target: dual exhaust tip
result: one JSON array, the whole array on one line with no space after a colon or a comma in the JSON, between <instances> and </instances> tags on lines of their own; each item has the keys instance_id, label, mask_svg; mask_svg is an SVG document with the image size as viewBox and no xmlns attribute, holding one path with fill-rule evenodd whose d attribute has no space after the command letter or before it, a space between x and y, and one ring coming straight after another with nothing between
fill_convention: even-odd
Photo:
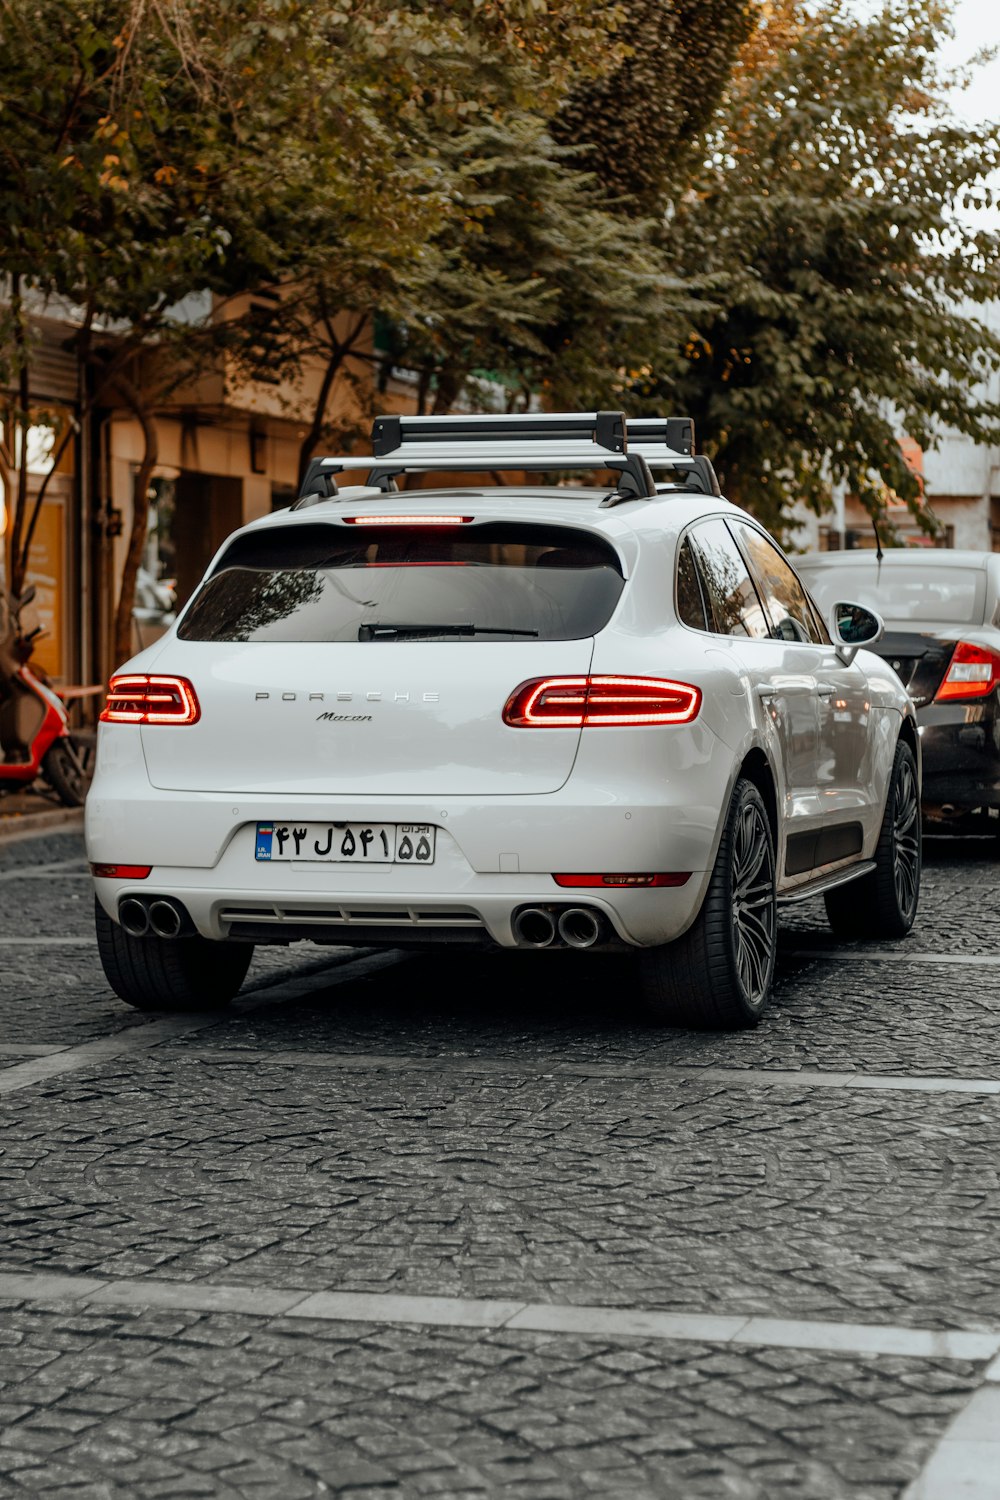
<instances>
[{"instance_id":1,"label":"dual exhaust tip","mask_svg":"<svg viewBox=\"0 0 1000 1500\"><path fill-rule=\"evenodd\" d=\"M182 905L170 898L162 897L147 898L127 897L119 905L118 913L121 926L132 937L154 936L163 939L174 939L191 930L190 918Z\"/></svg>"},{"instance_id":2,"label":"dual exhaust tip","mask_svg":"<svg viewBox=\"0 0 1000 1500\"><path fill-rule=\"evenodd\" d=\"M558 940L570 947L578 949L590 948L606 939L606 925L601 915L587 908L572 907L556 913L541 907L528 907L520 910L513 920L513 932L519 946L538 949L551 946Z\"/></svg>"}]
</instances>

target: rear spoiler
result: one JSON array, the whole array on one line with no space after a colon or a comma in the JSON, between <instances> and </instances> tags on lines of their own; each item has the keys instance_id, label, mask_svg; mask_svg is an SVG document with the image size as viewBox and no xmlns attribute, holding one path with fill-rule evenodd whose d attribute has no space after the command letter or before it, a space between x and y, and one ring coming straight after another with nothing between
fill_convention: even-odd
<instances>
[{"instance_id":1,"label":"rear spoiler","mask_svg":"<svg viewBox=\"0 0 1000 1500\"><path fill-rule=\"evenodd\" d=\"M608 506L634 499L655 499L659 492L652 470L672 471L681 485L709 495L720 493L710 460L694 455L694 424L689 418L641 418L628 421L621 411L582 413L410 417L394 415L376 417L372 428L372 457L331 457L312 460L306 473L295 509L338 497L337 476L367 472L369 485L383 492L394 492L399 475L418 472L525 471L541 472L587 468L616 471L617 488L601 503Z\"/></svg>"}]
</instances>

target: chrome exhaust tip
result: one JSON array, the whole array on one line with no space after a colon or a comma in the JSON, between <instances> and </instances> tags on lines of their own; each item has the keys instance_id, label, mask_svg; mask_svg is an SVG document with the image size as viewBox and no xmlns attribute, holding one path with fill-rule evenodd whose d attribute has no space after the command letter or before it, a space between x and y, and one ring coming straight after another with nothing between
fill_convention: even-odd
<instances>
[{"instance_id":1,"label":"chrome exhaust tip","mask_svg":"<svg viewBox=\"0 0 1000 1500\"><path fill-rule=\"evenodd\" d=\"M542 908L528 908L521 910L516 916L513 923L514 935L520 946L532 948L545 948L551 945L556 935L556 924L551 914Z\"/></svg>"},{"instance_id":2,"label":"chrome exhaust tip","mask_svg":"<svg viewBox=\"0 0 1000 1500\"><path fill-rule=\"evenodd\" d=\"M152 901L149 906L148 915L149 928L158 937L165 939L173 939L181 934L184 924L184 918L179 908L172 902L166 899L160 898Z\"/></svg>"},{"instance_id":3,"label":"chrome exhaust tip","mask_svg":"<svg viewBox=\"0 0 1000 1500\"><path fill-rule=\"evenodd\" d=\"M603 922L597 914L585 908L569 908L561 914L558 924L559 937L569 946L578 949L587 949L600 942L604 935Z\"/></svg>"},{"instance_id":4,"label":"chrome exhaust tip","mask_svg":"<svg viewBox=\"0 0 1000 1500\"><path fill-rule=\"evenodd\" d=\"M145 905L140 899L128 897L119 902L118 915L120 924L126 933L133 937L142 937L148 933L150 925L149 914Z\"/></svg>"}]
</instances>

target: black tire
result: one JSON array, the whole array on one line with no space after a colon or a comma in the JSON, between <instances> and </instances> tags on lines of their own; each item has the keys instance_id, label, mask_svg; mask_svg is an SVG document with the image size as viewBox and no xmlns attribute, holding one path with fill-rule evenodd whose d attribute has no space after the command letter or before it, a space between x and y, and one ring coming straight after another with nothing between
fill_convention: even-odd
<instances>
[{"instance_id":1,"label":"black tire","mask_svg":"<svg viewBox=\"0 0 1000 1500\"><path fill-rule=\"evenodd\" d=\"M656 1023L681 1025L701 1029L743 1029L755 1026L765 1008L773 975L776 946L776 905L774 840L763 799L753 782L740 778L734 789L709 887L700 912L689 930L673 943L645 951L639 957L640 994L645 1015Z\"/></svg>"},{"instance_id":2,"label":"black tire","mask_svg":"<svg viewBox=\"0 0 1000 1500\"><path fill-rule=\"evenodd\" d=\"M69 807L78 807L83 805L92 780L92 756L85 745L77 742L72 735L55 740L43 758L41 769L45 779L57 794L63 804Z\"/></svg>"},{"instance_id":3,"label":"black tire","mask_svg":"<svg viewBox=\"0 0 1000 1500\"><path fill-rule=\"evenodd\" d=\"M912 929L918 905L922 858L922 833L915 757L909 745L900 740L896 748L881 830L875 853L875 871L825 894L827 917L836 935L851 939L901 939Z\"/></svg>"},{"instance_id":4,"label":"black tire","mask_svg":"<svg viewBox=\"0 0 1000 1500\"><path fill-rule=\"evenodd\" d=\"M95 902L96 933L101 961L109 985L122 1000L139 1010L186 1011L224 1009L239 991L252 958L253 944L210 941L196 934L169 940L150 935L133 938Z\"/></svg>"}]
</instances>

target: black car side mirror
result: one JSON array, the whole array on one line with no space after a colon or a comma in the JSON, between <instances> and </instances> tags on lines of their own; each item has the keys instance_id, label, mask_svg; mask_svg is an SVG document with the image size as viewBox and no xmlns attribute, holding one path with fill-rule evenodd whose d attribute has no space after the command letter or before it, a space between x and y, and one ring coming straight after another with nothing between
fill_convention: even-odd
<instances>
[{"instance_id":1,"label":"black car side mirror","mask_svg":"<svg viewBox=\"0 0 1000 1500\"><path fill-rule=\"evenodd\" d=\"M884 623L879 615L859 604L851 602L836 602L831 613L831 632L837 648L837 653L846 666L851 664L858 649L875 643L884 634Z\"/></svg>"}]
</instances>

